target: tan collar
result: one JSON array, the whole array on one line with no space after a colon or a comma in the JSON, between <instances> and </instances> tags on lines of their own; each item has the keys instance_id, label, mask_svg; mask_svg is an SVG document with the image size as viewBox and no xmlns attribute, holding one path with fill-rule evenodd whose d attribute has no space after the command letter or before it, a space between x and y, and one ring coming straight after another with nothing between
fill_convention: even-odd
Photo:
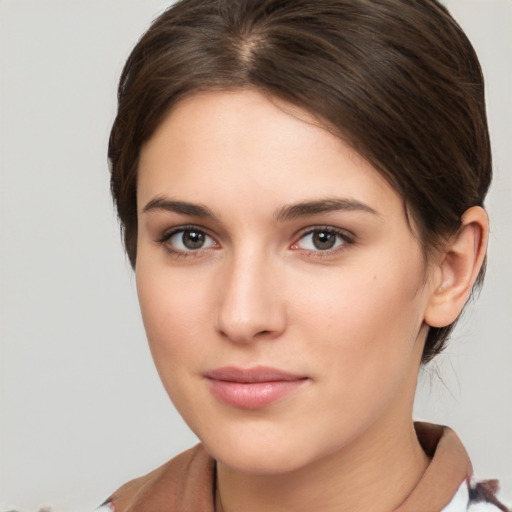
<instances>
[{"instance_id":1,"label":"tan collar","mask_svg":"<svg viewBox=\"0 0 512 512\"><path fill-rule=\"evenodd\" d=\"M395 512L438 512L448 505L464 480L468 480L472 474L471 462L465 449L455 432L449 428L428 423L416 422L415 427L420 444L427 455L433 459L415 488L409 496Z\"/></svg>"},{"instance_id":2,"label":"tan collar","mask_svg":"<svg viewBox=\"0 0 512 512\"><path fill-rule=\"evenodd\" d=\"M150 473L125 484L106 501L113 506L115 512L214 512L215 462L200 443L193 448L184 452Z\"/></svg>"},{"instance_id":3,"label":"tan collar","mask_svg":"<svg viewBox=\"0 0 512 512\"><path fill-rule=\"evenodd\" d=\"M179 455L159 468L145 476L131 481L124 485L107 500L113 507L116 512L214 512L215 461L211 458L202 445L199 445ZM440 512L451 500L464 480L471 476L472 469L469 457L457 436L450 428L424 423L415 423L418 438L424 450L433 459L416 487L405 501L395 512Z\"/></svg>"}]
</instances>

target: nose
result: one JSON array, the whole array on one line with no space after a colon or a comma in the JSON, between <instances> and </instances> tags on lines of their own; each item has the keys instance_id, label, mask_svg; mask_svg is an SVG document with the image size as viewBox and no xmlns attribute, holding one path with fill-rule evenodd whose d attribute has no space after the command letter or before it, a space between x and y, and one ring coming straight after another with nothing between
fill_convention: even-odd
<instances>
[{"instance_id":1,"label":"nose","mask_svg":"<svg viewBox=\"0 0 512 512\"><path fill-rule=\"evenodd\" d=\"M282 300L280 280L276 278L277 273L269 260L253 251L233 259L229 264L221 286L217 320L217 328L221 335L236 343L250 343L258 339L274 339L283 333L286 327L286 311Z\"/></svg>"}]
</instances>

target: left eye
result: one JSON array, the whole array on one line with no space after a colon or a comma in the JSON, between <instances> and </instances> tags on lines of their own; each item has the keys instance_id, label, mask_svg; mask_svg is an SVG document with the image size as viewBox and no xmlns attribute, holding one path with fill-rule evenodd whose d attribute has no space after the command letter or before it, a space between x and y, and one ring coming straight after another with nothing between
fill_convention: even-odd
<instances>
[{"instance_id":1,"label":"left eye","mask_svg":"<svg viewBox=\"0 0 512 512\"><path fill-rule=\"evenodd\" d=\"M340 232L332 229L322 228L317 228L306 233L294 244L294 248L312 251L327 251L335 249L344 244L350 242L347 236Z\"/></svg>"},{"instance_id":2,"label":"left eye","mask_svg":"<svg viewBox=\"0 0 512 512\"><path fill-rule=\"evenodd\" d=\"M175 250L184 252L195 251L216 246L216 242L212 238L202 231L196 228L182 228L171 233L166 239L166 243Z\"/></svg>"}]
</instances>

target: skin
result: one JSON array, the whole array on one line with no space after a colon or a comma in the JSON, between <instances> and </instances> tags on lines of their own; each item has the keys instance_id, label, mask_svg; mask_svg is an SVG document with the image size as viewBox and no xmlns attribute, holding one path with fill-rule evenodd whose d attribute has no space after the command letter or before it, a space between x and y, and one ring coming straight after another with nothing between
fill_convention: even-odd
<instances>
[{"instance_id":1,"label":"skin","mask_svg":"<svg viewBox=\"0 0 512 512\"><path fill-rule=\"evenodd\" d=\"M402 199L369 163L307 113L251 90L196 94L178 103L142 150L138 178L139 227L136 272L139 299L149 343L160 377L174 405L217 462L217 511L393 510L408 496L429 463L416 438L411 417L418 370L428 326L454 320L464 304L485 250L485 215L476 210L466 216L460 235L435 262L427 264L413 229L406 219ZM223 366L250 368L267 365L304 377L304 383L279 401L253 411L223 404L212 394L204 373ZM204 232L204 244L195 250L183 245L183 225ZM332 236L333 248L318 248L312 235ZM289 206L315 201L318 212ZM334 199L344 207L331 210ZM185 242L190 242L191 231L185 231Z\"/></svg>"}]
</instances>

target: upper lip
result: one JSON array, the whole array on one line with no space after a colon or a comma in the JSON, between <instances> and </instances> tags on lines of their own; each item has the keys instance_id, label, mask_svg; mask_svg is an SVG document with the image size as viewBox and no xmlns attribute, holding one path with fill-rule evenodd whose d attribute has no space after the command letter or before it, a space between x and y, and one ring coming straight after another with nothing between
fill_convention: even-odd
<instances>
[{"instance_id":1,"label":"upper lip","mask_svg":"<svg viewBox=\"0 0 512 512\"><path fill-rule=\"evenodd\" d=\"M253 383L279 381L289 381L305 379L305 376L291 373L278 369L270 367L260 366L246 369L232 366L227 366L214 369L205 373L205 377L210 379L223 381L245 383Z\"/></svg>"}]
</instances>

